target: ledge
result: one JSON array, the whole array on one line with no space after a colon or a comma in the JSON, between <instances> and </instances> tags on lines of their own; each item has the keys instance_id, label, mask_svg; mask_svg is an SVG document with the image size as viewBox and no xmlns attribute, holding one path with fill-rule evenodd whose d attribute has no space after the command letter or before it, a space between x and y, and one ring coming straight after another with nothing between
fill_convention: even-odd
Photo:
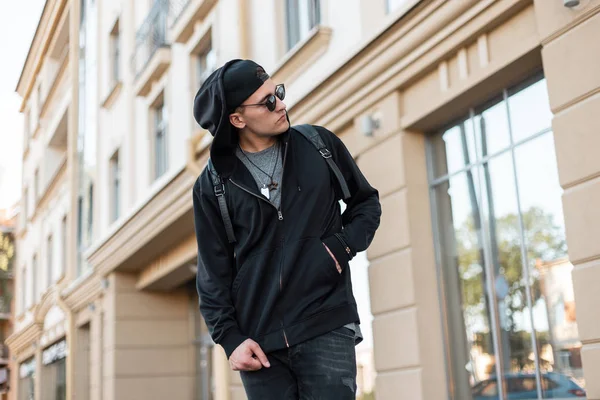
<instances>
[{"instance_id":1,"label":"ledge","mask_svg":"<svg viewBox=\"0 0 600 400\"><path fill-rule=\"evenodd\" d=\"M212 8L217 2L217 0L189 0L189 2L180 13L173 22L170 27L170 36L173 42L182 43L186 43L193 34L195 25L206 18Z\"/></svg>"},{"instance_id":2,"label":"ledge","mask_svg":"<svg viewBox=\"0 0 600 400\"><path fill-rule=\"evenodd\" d=\"M122 88L122 83L123 82L119 81L114 84L114 85L112 89L102 104L102 107L106 109L110 109L115 102L117 98L118 98Z\"/></svg>"},{"instance_id":3,"label":"ledge","mask_svg":"<svg viewBox=\"0 0 600 400\"><path fill-rule=\"evenodd\" d=\"M91 267L98 275L103 276L115 271L133 272L141 270L162 254L176 246L194 232L193 224L192 201L191 191L196 178L183 168L175 177L150 199L102 243L85 255Z\"/></svg>"},{"instance_id":4,"label":"ledge","mask_svg":"<svg viewBox=\"0 0 600 400\"><path fill-rule=\"evenodd\" d=\"M5 343L9 348L12 354L17 355L22 352L25 348L29 346L38 339L42 332L41 324L33 322L26 327L14 333L8 337L5 341Z\"/></svg>"},{"instance_id":5,"label":"ledge","mask_svg":"<svg viewBox=\"0 0 600 400\"><path fill-rule=\"evenodd\" d=\"M162 47L157 49L153 56L152 56L142 72L135 80L135 92L137 96L146 97L151 90L153 83L160 79L171 64L171 47Z\"/></svg>"},{"instance_id":6,"label":"ledge","mask_svg":"<svg viewBox=\"0 0 600 400\"><path fill-rule=\"evenodd\" d=\"M332 29L324 26L316 26L310 33L308 37L294 46L284 57L271 75L271 78L277 83L283 83L288 84L304 72L306 66L317 60L320 56L326 52L330 42L332 33Z\"/></svg>"}]
</instances>

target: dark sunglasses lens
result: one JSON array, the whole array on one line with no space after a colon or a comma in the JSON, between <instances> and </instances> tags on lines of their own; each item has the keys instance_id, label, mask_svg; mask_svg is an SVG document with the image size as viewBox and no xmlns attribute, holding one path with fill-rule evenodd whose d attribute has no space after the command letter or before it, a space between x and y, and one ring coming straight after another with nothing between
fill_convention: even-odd
<instances>
[{"instance_id":1,"label":"dark sunglasses lens","mask_svg":"<svg viewBox=\"0 0 600 400\"><path fill-rule=\"evenodd\" d=\"M267 108L270 112L273 112L275 110L276 106L276 98L274 95L270 95L272 96L269 96L265 104Z\"/></svg>"},{"instance_id":2,"label":"dark sunglasses lens","mask_svg":"<svg viewBox=\"0 0 600 400\"><path fill-rule=\"evenodd\" d=\"M285 96L285 89L284 85L279 85L276 87L275 94L280 100L284 100Z\"/></svg>"}]
</instances>

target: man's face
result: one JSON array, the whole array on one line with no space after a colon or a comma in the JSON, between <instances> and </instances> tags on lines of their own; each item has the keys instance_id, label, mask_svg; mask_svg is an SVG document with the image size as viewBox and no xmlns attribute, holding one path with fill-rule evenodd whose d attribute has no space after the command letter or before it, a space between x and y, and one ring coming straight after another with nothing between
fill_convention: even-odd
<instances>
[{"instance_id":1,"label":"man's face","mask_svg":"<svg viewBox=\"0 0 600 400\"><path fill-rule=\"evenodd\" d=\"M288 130L289 126L286 115L286 105L275 95L276 103L275 108L272 112L263 104L267 101L268 97L275 94L276 84L270 79L269 79L237 108L234 113L230 114L230 121L232 125L239 129L245 129L259 136L272 136L280 134Z\"/></svg>"}]
</instances>

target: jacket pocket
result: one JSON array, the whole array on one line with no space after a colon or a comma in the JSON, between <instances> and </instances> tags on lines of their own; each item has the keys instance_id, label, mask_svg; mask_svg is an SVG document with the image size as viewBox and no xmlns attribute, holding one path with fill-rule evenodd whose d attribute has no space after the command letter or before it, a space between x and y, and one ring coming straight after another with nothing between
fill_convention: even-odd
<instances>
[{"instance_id":1,"label":"jacket pocket","mask_svg":"<svg viewBox=\"0 0 600 400\"><path fill-rule=\"evenodd\" d=\"M287 321L296 321L337 306L346 303L345 288L343 279L336 269L335 262L321 241L317 236L297 242L286 256L285 268L286 274L285 283L281 294L283 304L294 305L288 308L286 316Z\"/></svg>"}]
</instances>

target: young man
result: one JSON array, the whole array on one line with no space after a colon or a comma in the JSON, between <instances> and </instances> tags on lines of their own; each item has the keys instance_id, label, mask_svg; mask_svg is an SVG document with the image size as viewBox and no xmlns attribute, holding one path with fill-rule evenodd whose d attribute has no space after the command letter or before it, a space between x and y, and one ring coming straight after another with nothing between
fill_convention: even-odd
<instances>
[{"instance_id":1,"label":"young man","mask_svg":"<svg viewBox=\"0 0 600 400\"><path fill-rule=\"evenodd\" d=\"M352 290L349 262L356 253L365 250L370 244L379 225L381 210L377 191L369 185L343 143L332 133L321 127L314 127L330 153L318 150L312 142L290 126L284 102L285 88L272 81L262 67L249 60L232 60L217 70L203 83L194 100L194 116L197 122L214 136L210 152L213 169L206 167L193 186L194 219L198 246L197 287L200 299L200 309L214 341L223 346L233 370L239 371L249 400L326 399L355 399L356 383L355 343L361 339L358 313ZM341 174L336 176L327 160L330 155ZM345 195L347 208L342 215L339 201ZM223 215L228 215L233 232L229 231ZM342 179L347 186L345 192L341 186Z\"/></svg>"}]
</instances>

